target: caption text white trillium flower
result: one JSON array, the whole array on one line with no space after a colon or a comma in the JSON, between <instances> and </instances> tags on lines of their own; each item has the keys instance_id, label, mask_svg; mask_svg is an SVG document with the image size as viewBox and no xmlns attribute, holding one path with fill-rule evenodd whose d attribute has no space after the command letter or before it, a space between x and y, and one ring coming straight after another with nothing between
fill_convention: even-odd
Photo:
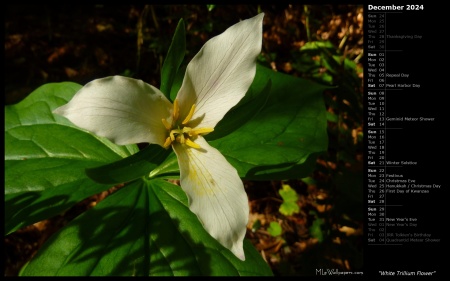
<instances>
[{"instance_id":1,"label":"caption text white trillium flower","mask_svg":"<svg viewBox=\"0 0 450 281\"><path fill-rule=\"evenodd\" d=\"M140 80L118 76L113 76L95 80L87 84L77 92L70 102L54 110L56 114L62 115L78 126L121 145L145 142L157 144L167 148L172 146L177 156L180 169L181 186L188 197L190 210L195 213L209 234L234 253L240 260L245 260L243 244L249 212L248 201L242 182L237 172L219 151L208 144L202 135L210 133L227 112L242 99L253 81L256 70L256 59L261 50L263 13L235 24L219 35L208 40L188 65L182 85L173 104L156 88Z\"/></svg>"}]
</instances>

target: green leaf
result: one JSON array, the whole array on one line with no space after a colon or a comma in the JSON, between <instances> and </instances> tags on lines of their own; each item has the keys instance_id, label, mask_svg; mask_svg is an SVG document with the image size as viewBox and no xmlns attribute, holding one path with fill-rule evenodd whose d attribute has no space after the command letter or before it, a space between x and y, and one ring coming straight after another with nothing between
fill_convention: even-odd
<instances>
[{"instance_id":1,"label":"green leaf","mask_svg":"<svg viewBox=\"0 0 450 281\"><path fill-rule=\"evenodd\" d=\"M161 164L150 172L149 177L151 178L155 178L159 177L169 179L179 179L180 177L180 172L177 157L175 153L171 153Z\"/></svg>"},{"instance_id":2,"label":"green leaf","mask_svg":"<svg viewBox=\"0 0 450 281\"><path fill-rule=\"evenodd\" d=\"M112 163L98 167L86 169L86 174L92 179L99 183L112 184L122 183L131 181L140 177L149 175L149 173L163 162L172 151L165 149L158 145L151 144L144 149L128 157Z\"/></svg>"},{"instance_id":3,"label":"green leaf","mask_svg":"<svg viewBox=\"0 0 450 281\"><path fill-rule=\"evenodd\" d=\"M48 84L41 86L18 104L5 107L5 232L9 233L19 228L58 214L87 197L107 189L112 186L97 184L85 176L85 168L96 166L114 161L130 155L137 151L137 146L117 146L103 138L97 137L76 127L63 117L52 114L52 110L68 102L77 91L82 87L78 84L65 82Z\"/></svg>"},{"instance_id":4,"label":"green leaf","mask_svg":"<svg viewBox=\"0 0 450 281\"><path fill-rule=\"evenodd\" d=\"M241 177L247 179L277 179L298 178L306 176L312 171L315 165L315 159L317 155L327 150L328 143L326 111L322 95L323 90L327 87L310 81L276 72L264 67L258 66L256 76L249 92L252 96L253 102L258 103L260 99L265 99L264 93L267 88L267 81L272 80L268 99L255 115L241 121L242 125L235 131L221 138L213 140L209 143L220 150L231 164L237 169ZM224 117L222 125L224 126L234 117L229 115L238 115L238 112L231 112Z\"/></svg>"},{"instance_id":5,"label":"green leaf","mask_svg":"<svg viewBox=\"0 0 450 281\"><path fill-rule=\"evenodd\" d=\"M324 223L323 219L317 217L314 221L309 230L311 237L316 238L320 244L324 239L324 237L323 232L321 227Z\"/></svg>"},{"instance_id":6,"label":"green leaf","mask_svg":"<svg viewBox=\"0 0 450 281\"><path fill-rule=\"evenodd\" d=\"M316 185L317 183L317 182L314 178L310 177L307 177L303 178L300 180L308 185Z\"/></svg>"},{"instance_id":7,"label":"green leaf","mask_svg":"<svg viewBox=\"0 0 450 281\"><path fill-rule=\"evenodd\" d=\"M283 202L280 207L279 210L281 214L288 216L299 212L299 207L297 203L298 197L296 191L291 188L290 185L286 184L282 184L282 188L279 192L281 197L283 198Z\"/></svg>"},{"instance_id":8,"label":"green leaf","mask_svg":"<svg viewBox=\"0 0 450 281\"><path fill-rule=\"evenodd\" d=\"M274 237L279 236L282 234L282 229L281 225L277 222L272 221L267 229L270 235Z\"/></svg>"},{"instance_id":9,"label":"green leaf","mask_svg":"<svg viewBox=\"0 0 450 281\"><path fill-rule=\"evenodd\" d=\"M170 94L173 83L177 73L184 58L186 50L185 33L185 25L183 19L180 19L174 34L169 50L162 67L161 74L161 84L160 89L170 100Z\"/></svg>"},{"instance_id":10,"label":"green leaf","mask_svg":"<svg viewBox=\"0 0 450 281\"><path fill-rule=\"evenodd\" d=\"M216 126L214 131L206 136L206 140L210 141L221 138L235 131L243 125L244 125L246 120L250 120L254 117L263 109L267 102L270 93L271 85L272 85L271 80L268 80L265 86L260 92L256 93L254 89L250 88L243 99L233 108L229 111L226 115Z\"/></svg>"},{"instance_id":11,"label":"green leaf","mask_svg":"<svg viewBox=\"0 0 450 281\"><path fill-rule=\"evenodd\" d=\"M252 232L256 232L257 230L261 228L261 221L258 219L253 223L252 228Z\"/></svg>"},{"instance_id":12,"label":"green leaf","mask_svg":"<svg viewBox=\"0 0 450 281\"><path fill-rule=\"evenodd\" d=\"M197 218L187 207L187 198L181 188L162 180L148 180L138 179L109 196L94 207L75 219L48 240L35 256L21 272L22 276L100 276L171 276L204 275L208 276L239 275L272 275L270 269L261 256L248 241L244 241L244 250L246 254L246 262L241 261L221 245L206 232Z\"/></svg>"},{"instance_id":13,"label":"green leaf","mask_svg":"<svg viewBox=\"0 0 450 281\"><path fill-rule=\"evenodd\" d=\"M338 115L335 114L327 111L327 120L334 123L337 123L339 119Z\"/></svg>"}]
</instances>

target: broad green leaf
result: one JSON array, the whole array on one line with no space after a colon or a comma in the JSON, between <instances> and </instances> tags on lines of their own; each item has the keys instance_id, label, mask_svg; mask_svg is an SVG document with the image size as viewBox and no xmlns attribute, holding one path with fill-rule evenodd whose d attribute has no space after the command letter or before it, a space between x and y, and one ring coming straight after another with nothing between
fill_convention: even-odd
<instances>
[{"instance_id":1,"label":"broad green leaf","mask_svg":"<svg viewBox=\"0 0 450 281\"><path fill-rule=\"evenodd\" d=\"M233 108L227 113L226 117L219 122L216 126L214 131L206 136L207 140L210 141L223 137L233 132L245 124L245 120L251 120L255 116L263 109L267 102L270 93L271 85L271 80L269 80L264 87L259 93L255 93L253 88L250 88L243 99Z\"/></svg>"},{"instance_id":2,"label":"broad green leaf","mask_svg":"<svg viewBox=\"0 0 450 281\"><path fill-rule=\"evenodd\" d=\"M243 242L247 261L242 262L210 236L203 228L197 218L187 207L187 197L179 187L163 180L150 180L138 179L109 196L93 208L76 218L47 241L36 255L20 273L24 276L145 276L172 276L203 275L212 276L235 275L273 275L261 256L248 241Z\"/></svg>"},{"instance_id":3,"label":"broad green leaf","mask_svg":"<svg viewBox=\"0 0 450 281\"><path fill-rule=\"evenodd\" d=\"M174 34L169 50L162 67L161 74L161 83L160 90L165 94L167 98L170 98L170 94L173 83L180 66L183 61L185 55L186 49L185 29L185 25L183 19L180 19Z\"/></svg>"},{"instance_id":4,"label":"broad green leaf","mask_svg":"<svg viewBox=\"0 0 450 281\"><path fill-rule=\"evenodd\" d=\"M277 222L272 221L271 223L270 221L269 228L268 226L267 230L272 237L280 236L282 233L282 229L281 225Z\"/></svg>"},{"instance_id":5,"label":"broad green leaf","mask_svg":"<svg viewBox=\"0 0 450 281\"><path fill-rule=\"evenodd\" d=\"M128 157L112 163L98 167L86 169L86 173L90 178L99 183L114 184L128 182L143 176L148 176L150 171L151 171L160 165L172 151L165 149L158 145L150 144L148 147Z\"/></svg>"},{"instance_id":6,"label":"broad green leaf","mask_svg":"<svg viewBox=\"0 0 450 281\"><path fill-rule=\"evenodd\" d=\"M280 207L279 210L281 214L288 216L299 212L299 207L297 203L298 197L296 191L291 188L290 185L286 184L282 184L282 188L279 192L281 197L283 198L283 202Z\"/></svg>"},{"instance_id":7,"label":"broad green leaf","mask_svg":"<svg viewBox=\"0 0 450 281\"><path fill-rule=\"evenodd\" d=\"M243 125L233 132L222 138L211 141L211 145L220 150L228 160L238 171L242 178L251 179L281 179L305 177L314 167L316 154L326 151L328 143L326 113L322 93L325 87L310 81L275 72L265 67L258 67L256 76L252 86L252 93L262 93L269 78L272 82L268 100L255 116L248 120L242 120ZM264 98L260 96L255 96L255 100Z\"/></svg>"},{"instance_id":8,"label":"broad green leaf","mask_svg":"<svg viewBox=\"0 0 450 281\"><path fill-rule=\"evenodd\" d=\"M68 102L75 93L82 87L78 84L66 82L47 84L40 87L19 103L5 107L5 232L9 233L19 228L58 214L85 198L112 186L97 184L85 176L85 168L101 165L129 156L137 151L137 146L117 146L103 138L97 137L76 127L63 117L52 114L52 110Z\"/></svg>"}]
</instances>

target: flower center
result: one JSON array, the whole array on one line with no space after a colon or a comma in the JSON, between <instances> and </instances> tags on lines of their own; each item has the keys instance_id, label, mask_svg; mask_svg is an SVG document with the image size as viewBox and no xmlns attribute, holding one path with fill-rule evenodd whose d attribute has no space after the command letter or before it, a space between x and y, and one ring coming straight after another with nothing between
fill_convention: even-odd
<instances>
[{"instance_id":1,"label":"flower center","mask_svg":"<svg viewBox=\"0 0 450 281\"><path fill-rule=\"evenodd\" d=\"M208 134L214 130L213 128L193 128L186 126L191 119L194 113L195 109L195 104L193 104L188 114L185 118L181 123L178 121L179 117L179 110L178 101L176 98L173 105L172 119L171 123L165 119L162 119L162 123L163 123L168 132L168 136L163 146L164 148L168 148L173 142L177 142L181 144L184 144L190 147L197 148L197 149L201 147L193 141L200 135Z\"/></svg>"}]
</instances>

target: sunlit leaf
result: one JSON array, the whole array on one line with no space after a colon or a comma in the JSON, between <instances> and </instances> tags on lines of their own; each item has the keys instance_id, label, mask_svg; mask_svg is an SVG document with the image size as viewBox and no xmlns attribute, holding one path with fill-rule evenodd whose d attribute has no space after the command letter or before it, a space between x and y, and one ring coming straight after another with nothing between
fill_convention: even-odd
<instances>
[{"instance_id":1,"label":"sunlit leaf","mask_svg":"<svg viewBox=\"0 0 450 281\"><path fill-rule=\"evenodd\" d=\"M269 227L267 229L268 233L272 236L274 237L279 236L282 234L282 229L281 225L277 222L272 221L271 223L270 221Z\"/></svg>"},{"instance_id":2,"label":"sunlit leaf","mask_svg":"<svg viewBox=\"0 0 450 281\"><path fill-rule=\"evenodd\" d=\"M52 216L56 215L89 196L107 189L112 185L96 184L85 175L85 168L93 167L115 161L137 152L137 146L118 146L103 138L98 137L76 127L63 117L52 114L52 110L66 103L82 87L74 83L53 83L41 86L18 104L5 107L5 232L9 233L19 228Z\"/></svg>"},{"instance_id":3,"label":"sunlit leaf","mask_svg":"<svg viewBox=\"0 0 450 281\"><path fill-rule=\"evenodd\" d=\"M283 202L280 206L279 211L284 215L288 216L299 212L299 207L297 203L298 197L296 191L291 188L288 184L282 184L282 189L280 189L279 193L283 200Z\"/></svg>"}]
</instances>

